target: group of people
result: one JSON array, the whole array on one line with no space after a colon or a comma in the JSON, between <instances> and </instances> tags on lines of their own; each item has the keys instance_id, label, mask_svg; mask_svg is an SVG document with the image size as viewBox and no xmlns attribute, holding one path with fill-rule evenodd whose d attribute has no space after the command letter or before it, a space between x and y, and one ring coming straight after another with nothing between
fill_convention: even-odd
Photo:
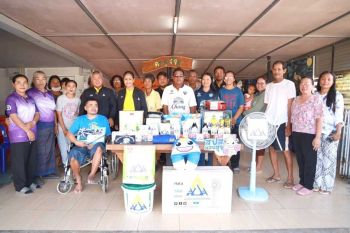
<instances>
[{"instance_id":1,"label":"group of people","mask_svg":"<svg viewBox=\"0 0 350 233\"><path fill-rule=\"evenodd\" d=\"M143 79L144 90L137 88L134 84L135 78L133 72L127 71L122 76L116 75L111 78L110 83L113 89L103 86L103 74L99 71L92 72L90 79L90 87L85 90L79 99L76 95L77 83L73 80L66 79L60 80L58 76L51 76L48 82L44 72L38 71L33 74L33 86L29 89L28 77L20 74L12 78L14 92L6 99L6 114L9 119L9 130L15 191L26 194L33 192L44 183L37 177L57 177L55 157L55 144L56 134L63 165L70 164L77 182L75 191L80 192L83 188L80 173L80 167L88 158L92 159L92 168L88 177L88 183L94 183L94 177L105 146L103 142L104 137L110 135L112 130L117 130L119 123L119 111L143 111L145 118L149 112L162 112L166 114L177 114L201 112L205 100L222 100L226 102L227 110L231 111L232 119L231 133L237 134L241 118L252 112L265 112L269 122L277 127L277 138L269 149L274 174L265 181L273 183L281 180L277 155L277 151L282 151L286 162L288 177L283 187L291 188L301 195L308 195L316 188L322 193L328 193L332 191L334 184L336 161L336 151L342 127L343 99L340 93L335 90L335 76L329 72L322 73L317 84L317 93L313 94L313 80L306 77L300 81L300 96L296 97L295 83L283 78L285 71L284 62L278 61L272 65L273 81L268 84L265 77L256 78L256 84L248 87L245 95L237 85L234 71L227 71L221 66L214 68L214 77L209 73L204 73L200 80L195 69L189 72L188 80L185 79L185 72L179 67L172 72L172 81L165 72L159 72L156 77L152 74L146 74ZM293 175L293 162L286 139L291 134L299 167L300 182L295 186ZM231 158L230 165L234 173L240 173L239 161L240 157L239 153ZM262 172L264 149L257 152L257 172ZM160 87L153 90L155 79ZM72 142L75 146L70 150Z\"/></svg>"}]
</instances>

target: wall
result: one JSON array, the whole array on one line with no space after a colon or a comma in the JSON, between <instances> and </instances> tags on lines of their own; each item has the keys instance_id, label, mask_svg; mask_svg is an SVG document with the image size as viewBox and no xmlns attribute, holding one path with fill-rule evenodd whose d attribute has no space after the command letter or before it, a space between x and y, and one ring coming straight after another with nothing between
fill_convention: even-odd
<instances>
[{"instance_id":1,"label":"wall","mask_svg":"<svg viewBox=\"0 0 350 233\"><path fill-rule=\"evenodd\" d=\"M7 97L12 91L12 84L10 79L9 78L7 69L0 69L0 115L4 115L5 109L5 102Z\"/></svg>"}]
</instances>

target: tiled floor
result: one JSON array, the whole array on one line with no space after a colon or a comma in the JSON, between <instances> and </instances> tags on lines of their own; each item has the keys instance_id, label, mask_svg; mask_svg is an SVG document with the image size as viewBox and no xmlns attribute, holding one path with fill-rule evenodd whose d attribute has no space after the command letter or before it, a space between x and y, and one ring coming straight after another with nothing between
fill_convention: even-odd
<instances>
[{"instance_id":1,"label":"tiled floor","mask_svg":"<svg viewBox=\"0 0 350 233\"><path fill-rule=\"evenodd\" d=\"M3 186L0 190L0 230L114 230L145 231L154 230L159 231L172 230L176 231L181 230L210 230L281 229L312 228L350 228L350 185L338 177L335 190L331 195L327 196L315 193L307 197L297 196L293 191L284 189L282 183L272 184L267 184L264 179L271 174L271 169L268 156L266 156L264 174L258 175L257 180L257 186L267 189L269 196L269 201L262 203L246 202L238 197L236 191L233 192L232 209L232 214L183 214L167 215L161 213L161 171L157 175L157 188L155 192L155 199L153 212L147 215L127 215L124 210L123 194L121 188L121 175L114 181L110 182L110 188L108 194L103 194L99 186L90 185L85 187L84 191L80 194L70 193L66 195L59 195L56 190L57 180L47 180L43 188L31 195L25 196L16 194L12 185ZM246 151L242 156L241 166L243 171L238 175L234 175L233 183L235 191L238 186L247 186L249 182L249 174L245 171L249 164L250 156ZM284 170L284 161L281 155L280 160L282 170ZM295 177L297 177L297 171L295 166Z\"/></svg>"}]
</instances>

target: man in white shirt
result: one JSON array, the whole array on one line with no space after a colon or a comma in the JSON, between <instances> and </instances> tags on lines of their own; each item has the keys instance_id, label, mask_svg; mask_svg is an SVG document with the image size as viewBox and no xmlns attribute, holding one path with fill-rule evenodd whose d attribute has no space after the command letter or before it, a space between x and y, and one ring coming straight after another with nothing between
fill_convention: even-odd
<instances>
[{"instance_id":1,"label":"man in white shirt","mask_svg":"<svg viewBox=\"0 0 350 233\"><path fill-rule=\"evenodd\" d=\"M164 90L162 98L163 112L165 114L176 114L191 113L195 113L197 104L196 103L196 99L192 88L184 84L184 71L180 68L176 68L173 72L173 84L166 87Z\"/></svg>"},{"instance_id":2,"label":"man in white shirt","mask_svg":"<svg viewBox=\"0 0 350 233\"><path fill-rule=\"evenodd\" d=\"M284 79L283 76L286 72L283 61L277 61L273 63L272 69L273 77L274 77L273 82L269 83L266 88L264 102L267 106L266 110L267 120L272 124L278 126L277 136L276 139L270 147L270 157L272 166L274 171L273 175L266 180L269 183L277 182L281 180L276 150L283 151L287 169L288 175L287 181L283 184L285 188L292 188L294 184L293 171L293 160L286 144L286 137L291 136L291 121L290 123L291 106L292 102L296 95L295 85L292 81Z\"/></svg>"}]
</instances>

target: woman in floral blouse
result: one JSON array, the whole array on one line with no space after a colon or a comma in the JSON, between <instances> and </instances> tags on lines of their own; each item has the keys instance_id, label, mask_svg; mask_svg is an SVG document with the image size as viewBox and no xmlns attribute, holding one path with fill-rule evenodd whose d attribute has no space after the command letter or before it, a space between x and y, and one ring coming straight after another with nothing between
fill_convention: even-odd
<instances>
[{"instance_id":1,"label":"woman in floral blouse","mask_svg":"<svg viewBox=\"0 0 350 233\"><path fill-rule=\"evenodd\" d=\"M319 75L319 81L317 85L317 94L321 97L323 105L323 110L324 114L321 141L321 146L317 153L317 163L314 187L314 191L318 191L322 194L329 194L333 190L336 173L337 157L337 150L343 125L344 100L342 95L336 89L335 75L327 71L324 72Z\"/></svg>"},{"instance_id":2,"label":"woman in floral blouse","mask_svg":"<svg viewBox=\"0 0 350 233\"><path fill-rule=\"evenodd\" d=\"M295 146L296 156L299 168L299 176L300 180L298 184L293 187L293 190L298 194L303 196L312 194L317 158L317 150L319 149L321 141L322 117L323 114L322 109L322 102L319 96L312 94L313 82L311 78L305 77L301 79L299 88L301 94L293 101L291 109L291 117L293 137Z\"/></svg>"}]
</instances>

